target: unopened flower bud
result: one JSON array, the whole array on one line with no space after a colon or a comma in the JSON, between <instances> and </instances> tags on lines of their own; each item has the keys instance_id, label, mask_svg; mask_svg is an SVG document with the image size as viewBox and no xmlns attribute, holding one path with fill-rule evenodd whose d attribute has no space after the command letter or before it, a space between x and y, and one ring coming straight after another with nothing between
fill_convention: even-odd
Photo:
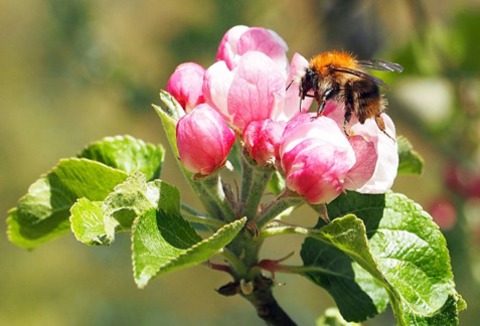
<instances>
[{"instance_id":1,"label":"unopened flower bud","mask_svg":"<svg viewBox=\"0 0 480 326\"><path fill-rule=\"evenodd\" d=\"M177 143L180 159L186 169L200 175L208 175L225 164L226 159L235 140L235 134L233 130L229 128L217 111L212 108L207 104L200 104L188 114L181 118L178 122L176 130L177 138Z\"/></svg>"}]
</instances>

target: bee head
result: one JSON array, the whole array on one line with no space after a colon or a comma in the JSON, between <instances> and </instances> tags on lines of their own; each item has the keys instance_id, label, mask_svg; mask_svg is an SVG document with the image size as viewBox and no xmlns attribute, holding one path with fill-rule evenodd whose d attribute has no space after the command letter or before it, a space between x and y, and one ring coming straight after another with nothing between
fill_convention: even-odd
<instances>
[{"instance_id":1,"label":"bee head","mask_svg":"<svg viewBox=\"0 0 480 326\"><path fill-rule=\"evenodd\" d=\"M306 97L308 92L313 89L315 93L316 92L318 88L318 84L319 78L318 73L314 70L310 68L307 68L304 76L302 77L300 87L300 95L302 99L302 101Z\"/></svg>"}]
</instances>

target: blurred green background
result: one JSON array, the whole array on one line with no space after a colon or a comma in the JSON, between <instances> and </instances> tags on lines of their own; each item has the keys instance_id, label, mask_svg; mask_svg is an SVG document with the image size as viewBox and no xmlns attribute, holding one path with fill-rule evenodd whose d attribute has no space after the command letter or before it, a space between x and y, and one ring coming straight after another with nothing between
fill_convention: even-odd
<instances>
[{"instance_id":1,"label":"blurred green background","mask_svg":"<svg viewBox=\"0 0 480 326\"><path fill-rule=\"evenodd\" d=\"M75 155L84 145L105 136L129 134L153 143L165 142L161 124L150 104L159 103L158 94L177 65L185 61L195 61L207 67L213 62L219 41L227 29L238 24L271 28L283 37L290 47L289 57L298 52L308 58L320 51L337 48L353 51L362 59L374 57L401 63L406 68L402 75L381 75L392 86L388 93L390 113L397 125L398 133L406 135L426 160L424 176L400 176L394 190L404 193L430 210L444 231L449 244L458 290L468 302L470 308L460 315L461 325L478 325L480 318L480 109L480 4L479 0L431 1L279 0L226 1L222 0L138 1L47 0L43 1L0 1L0 210L5 214L27 190L28 186L61 158ZM91 248L77 243L71 235L28 252L10 245L5 234L5 223L0 223L0 325L262 325L251 306L240 297L221 297L214 290L230 280L225 274L198 267L153 280L144 290L137 290L132 278L129 236L121 234L110 248ZM303 278L279 274L276 280L285 285L275 288L277 299L300 325L310 325L333 302L326 293ZM264 256L278 259L290 252L281 245L287 241L300 248L301 238L293 237L267 242ZM164 172L164 180L186 188L169 151ZM370 325L394 325L387 313L365 324ZM300 210L296 216L309 225L315 222L309 211ZM186 201L196 202L187 191L182 195ZM299 263L298 252L288 263Z\"/></svg>"}]
</instances>

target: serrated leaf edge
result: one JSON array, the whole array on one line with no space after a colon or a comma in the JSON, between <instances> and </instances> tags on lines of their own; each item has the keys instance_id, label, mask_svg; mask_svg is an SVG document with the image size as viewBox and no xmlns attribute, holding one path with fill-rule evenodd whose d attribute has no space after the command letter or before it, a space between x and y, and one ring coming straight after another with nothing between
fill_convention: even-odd
<instances>
[{"instance_id":1,"label":"serrated leaf edge","mask_svg":"<svg viewBox=\"0 0 480 326\"><path fill-rule=\"evenodd\" d=\"M242 226L246 223L247 218L244 217L225 225L216 231L210 236L196 243L189 248L184 250L183 252L173 259L169 260L169 262L159 267L156 273L145 280L144 277L140 277L140 279L135 278L136 285L140 288L144 288L148 283L151 279L163 274L162 270L168 269L170 266L174 265L193 252L203 245L214 239L217 235L230 229L234 229L238 227L240 232ZM166 273L172 272L176 270L193 266L203 263L199 262L197 263L193 263L185 264L169 270ZM139 218L136 218L132 227L132 234L134 229L138 225ZM133 267L134 276L137 274L135 263ZM132 256L133 254L133 241L132 243ZM222 250L220 248L218 251Z\"/></svg>"}]
</instances>

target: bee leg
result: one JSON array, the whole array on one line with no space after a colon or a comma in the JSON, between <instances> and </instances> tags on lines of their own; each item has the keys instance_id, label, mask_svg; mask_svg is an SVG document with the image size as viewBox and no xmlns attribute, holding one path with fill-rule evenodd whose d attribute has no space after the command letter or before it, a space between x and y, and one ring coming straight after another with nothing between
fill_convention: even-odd
<instances>
[{"instance_id":1,"label":"bee leg","mask_svg":"<svg viewBox=\"0 0 480 326\"><path fill-rule=\"evenodd\" d=\"M326 103L325 100L322 99L319 103L319 105L317 111L317 117L321 116L325 108Z\"/></svg>"},{"instance_id":2,"label":"bee leg","mask_svg":"<svg viewBox=\"0 0 480 326\"><path fill-rule=\"evenodd\" d=\"M349 136L349 134L346 129L354 111L355 102L354 97L353 87L351 83L348 81L345 85L344 89L345 97L345 110L343 127L345 135Z\"/></svg>"},{"instance_id":3,"label":"bee leg","mask_svg":"<svg viewBox=\"0 0 480 326\"><path fill-rule=\"evenodd\" d=\"M317 115L315 116L313 116L309 119L312 121L316 119L321 116L325 108L325 104L326 104L325 100L322 99L318 101L319 105L317 111Z\"/></svg>"},{"instance_id":4,"label":"bee leg","mask_svg":"<svg viewBox=\"0 0 480 326\"><path fill-rule=\"evenodd\" d=\"M385 123L383 119L380 115L376 115L375 117L375 121L378 127L384 134L395 142L396 140L386 132L386 130Z\"/></svg>"},{"instance_id":5,"label":"bee leg","mask_svg":"<svg viewBox=\"0 0 480 326\"><path fill-rule=\"evenodd\" d=\"M348 107L346 107L344 118L343 127L344 132L347 137L349 136L349 133L347 131L347 127L350 121L352 114L352 110Z\"/></svg>"}]
</instances>

